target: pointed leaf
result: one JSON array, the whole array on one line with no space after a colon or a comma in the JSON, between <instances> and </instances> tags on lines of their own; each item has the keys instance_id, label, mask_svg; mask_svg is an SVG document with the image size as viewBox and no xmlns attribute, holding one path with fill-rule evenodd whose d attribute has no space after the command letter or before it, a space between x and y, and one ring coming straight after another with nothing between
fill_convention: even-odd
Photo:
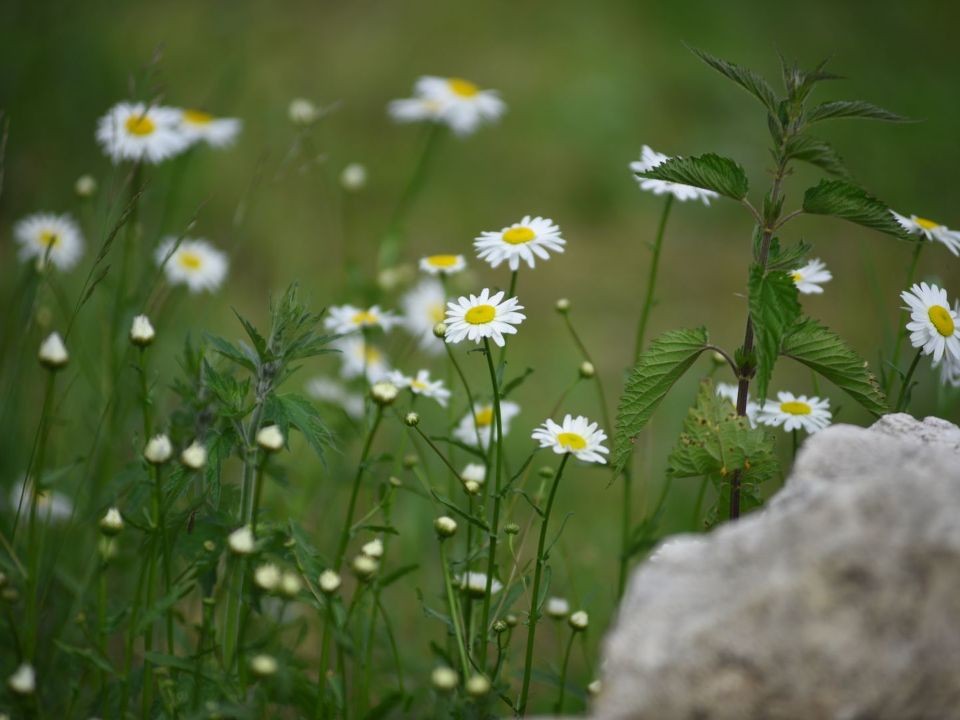
<instances>
[{"instance_id":1,"label":"pointed leaf","mask_svg":"<svg viewBox=\"0 0 960 720\"><path fill-rule=\"evenodd\" d=\"M756 379L758 396L762 398L766 396L768 386L784 335L800 316L800 308L798 291L792 278L786 272L779 270L764 271L761 266L754 264L751 269L749 284L749 303L750 315L756 339L757 365Z\"/></svg>"},{"instance_id":2,"label":"pointed leaf","mask_svg":"<svg viewBox=\"0 0 960 720\"><path fill-rule=\"evenodd\" d=\"M288 393L273 395L267 402L267 416L280 427L286 437L291 426L300 431L320 459L324 460L324 450L333 444L333 438L323 422L320 413L310 400L304 396L296 393Z\"/></svg>"},{"instance_id":3,"label":"pointed leaf","mask_svg":"<svg viewBox=\"0 0 960 720\"><path fill-rule=\"evenodd\" d=\"M809 123L830 119L854 118L879 120L890 122L910 122L910 119L865 101L830 101L814 107L807 115L805 120Z\"/></svg>"},{"instance_id":4,"label":"pointed leaf","mask_svg":"<svg viewBox=\"0 0 960 720\"><path fill-rule=\"evenodd\" d=\"M823 140L807 135L795 135L787 142L785 150L787 158L809 163L822 169L828 173L842 177L848 177L849 173L838 153L830 144Z\"/></svg>"},{"instance_id":5,"label":"pointed leaf","mask_svg":"<svg viewBox=\"0 0 960 720\"><path fill-rule=\"evenodd\" d=\"M749 188L748 180L742 167L734 161L711 153L693 157L674 157L646 171L635 173L639 177L663 180L709 190L736 200L742 200L746 195Z\"/></svg>"},{"instance_id":6,"label":"pointed leaf","mask_svg":"<svg viewBox=\"0 0 960 720\"><path fill-rule=\"evenodd\" d=\"M804 212L814 214L835 216L891 235L900 239L917 241L918 238L907 235L901 225L897 222L886 204L874 197L858 186L843 180L822 180L819 184L807 190L804 196L803 205Z\"/></svg>"},{"instance_id":7,"label":"pointed leaf","mask_svg":"<svg viewBox=\"0 0 960 720\"><path fill-rule=\"evenodd\" d=\"M776 94L763 77L754 71L736 65L695 48L690 49L706 63L725 76L739 85L760 100L769 111L775 114L779 100Z\"/></svg>"}]
</instances>

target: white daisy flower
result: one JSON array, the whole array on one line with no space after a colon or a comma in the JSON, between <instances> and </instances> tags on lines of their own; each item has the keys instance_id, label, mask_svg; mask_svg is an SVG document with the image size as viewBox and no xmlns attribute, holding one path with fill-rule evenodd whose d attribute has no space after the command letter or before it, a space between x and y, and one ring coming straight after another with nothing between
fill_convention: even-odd
<instances>
[{"instance_id":1,"label":"white daisy flower","mask_svg":"<svg viewBox=\"0 0 960 720\"><path fill-rule=\"evenodd\" d=\"M960 358L960 317L956 309L951 310L947 297L946 291L935 285L921 284L914 284L911 290L901 293L901 297L906 303L911 316L905 328L911 332L910 341L914 348L921 348L924 354L933 356L933 361L938 364L946 353L955 359Z\"/></svg>"},{"instance_id":2,"label":"white daisy flower","mask_svg":"<svg viewBox=\"0 0 960 720\"><path fill-rule=\"evenodd\" d=\"M39 267L48 259L58 269L65 271L75 266L83 253L84 240L80 229L70 215L58 215L44 212L31 215L18 221L13 228L14 237L20 246L19 257L22 261L36 259Z\"/></svg>"},{"instance_id":3,"label":"white daisy flower","mask_svg":"<svg viewBox=\"0 0 960 720\"><path fill-rule=\"evenodd\" d=\"M907 217L891 211L896 220L908 233L923 235L927 240L940 242L955 256L960 255L960 232L951 230L945 226L928 219L914 215Z\"/></svg>"},{"instance_id":4,"label":"white daisy flower","mask_svg":"<svg viewBox=\"0 0 960 720\"><path fill-rule=\"evenodd\" d=\"M115 164L123 160L142 161L152 164L157 164L184 151L193 141L181 130L181 112L173 108L147 105L143 103L121 102L114 106L97 122L96 139Z\"/></svg>"},{"instance_id":5,"label":"white daisy flower","mask_svg":"<svg viewBox=\"0 0 960 720\"><path fill-rule=\"evenodd\" d=\"M453 431L453 436L465 444L473 446L477 446L478 434L482 449L487 449L491 441L495 420L495 412L492 404L478 404L474 406L474 411L464 416ZM511 420L519 413L520 409L517 404L509 401L502 401L500 405L501 413L501 423L504 436L508 434Z\"/></svg>"},{"instance_id":6,"label":"white daisy flower","mask_svg":"<svg viewBox=\"0 0 960 720\"><path fill-rule=\"evenodd\" d=\"M472 595L484 596L486 590L488 575L483 572L470 571L456 577L457 583L461 590L465 590ZM491 594L498 594L503 588L502 583L494 577L491 582Z\"/></svg>"},{"instance_id":7,"label":"white daisy flower","mask_svg":"<svg viewBox=\"0 0 960 720\"><path fill-rule=\"evenodd\" d=\"M832 415L829 409L829 400L816 397L796 396L789 392L777 392L777 401L767 400L760 411L758 421L763 424L775 427L783 426L784 430L788 432L798 429L802 429L811 434L830 426Z\"/></svg>"},{"instance_id":8,"label":"white daisy flower","mask_svg":"<svg viewBox=\"0 0 960 720\"><path fill-rule=\"evenodd\" d=\"M466 262L463 255L447 254L438 254L422 257L419 262L419 266L422 271L432 275L452 275L462 271L466 268Z\"/></svg>"},{"instance_id":9,"label":"white daisy flower","mask_svg":"<svg viewBox=\"0 0 960 720\"><path fill-rule=\"evenodd\" d=\"M483 464L475 463L468 463L463 469L460 474L461 481L467 482L471 481L480 484L484 483L486 475L486 468Z\"/></svg>"},{"instance_id":10,"label":"white daisy flower","mask_svg":"<svg viewBox=\"0 0 960 720\"><path fill-rule=\"evenodd\" d=\"M434 335L434 326L444 321L446 296L442 284L434 279L424 279L401 298L400 303L403 313L403 320L406 330L419 339L419 345L422 350L435 355L440 354L444 351L443 342Z\"/></svg>"},{"instance_id":11,"label":"white daisy flower","mask_svg":"<svg viewBox=\"0 0 960 720\"><path fill-rule=\"evenodd\" d=\"M737 385L725 383L717 383L715 390L717 396L725 399L729 401L735 411L739 389ZM746 409L746 415L751 427L755 428L757 425L757 417L760 409L758 403L748 398Z\"/></svg>"},{"instance_id":12,"label":"white daisy flower","mask_svg":"<svg viewBox=\"0 0 960 720\"><path fill-rule=\"evenodd\" d=\"M389 372L390 368L384 355L376 346L365 342L362 336L350 336L338 340L332 345L341 351L341 377L348 379L366 376L367 380L372 383L376 382L381 379Z\"/></svg>"},{"instance_id":13,"label":"white daisy flower","mask_svg":"<svg viewBox=\"0 0 960 720\"><path fill-rule=\"evenodd\" d=\"M442 407L446 407L451 394L450 390L446 389L442 380L431 380L429 370L420 369L415 377L406 376L398 371L393 371L387 375L387 379L399 388L409 388L414 395L419 395L436 400Z\"/></svg>"},{"instance_id":14,"label":"white daisy flower","mask_svg":"<svg viewBox=\"0 0 960 720\"><path fill-rule=\"evenodd\" d=\"M192 293L197 293L205 290L211 292L216 291L226 278L229 264L227 255L204 239L183 238L182 240L171 236L162 240L155 252L155 260L158 266L162 266L168 281L173 285L186 285Z\"/></svg>"},{"instance_id":15,"label":"white daisy flower","mask_svg":"<svg viewBox=\"0 0 960 720\"><path fill-rule=\"evenodd\" d=\"M358 394L347 391L340 383L325 377L315 377L306 384L306 392L314 399L341 407L349 417L356 419L364 416L364 398Z\"/></svg>"},{"instance_id":16,"label":"white daisy flower","mask_svg":"<svg viewBox=\"0 0 960 720\"><path fill-rule=\"evenodd\" d=\"M534 429L531 438L540 442L540 448L552 448L556 454L572 453L580 461L606 464L604 456L610 451L602 444L607 438L606 433L598 428L598 423L592 423L584 416L573 417L567 413L560 425L548 418L541 427Z\"/></svg>"},{"instance_id":17,"label":"white daisy flower","mask_svg":"<svg viewBox=\"0 0 960 720\"><path fill-rule=\"evenodd\" d=\"M191 109L182 109L180 113L180 130L188 139L192 143L203 141L213 147L226 147L234 143L242 127L242 121L235 118L219 118L201 110Z\"/></svg>"},{"instance_id":18,"label":"white daisy flower","mask_svg":"<svg viewBox=\"0 0 960 720\"><path fill-rule=\"evenodd\" d=\"M822 285L833 278L832 274L826 267L824 262L818 258L810 260L805 266L793 270L790 274L799 292L803 294L822 294L823 290Z\"/></svg>"},{"instance_id":19,"label":"white daisy flower","mask_svg":"<svg viewBox=\"0 0 960 720\"><path fill-rule=\"evenodd\" d=\"M421 97L392 100L388 105L388 114L395 122L404 123L427 121L439 122L441 118L441 104L437 101Z\"/></svg>"},{"instance_id":20,"label":"white daisy flower","mask_svg":"<svg viewBox=\"0 0 960 720\"><path fill-rule=\"evenodd\" d=\"M495 91L480 89L475 83L459 78L448 78L425 76L417 81L413 98L392 101L388 107L389 114L397 122L431 121L445 123L456 135L465 136L471 134L485 122L494 122L505 112L506 106Z\"/></svg>"},{"instance_id":21,"label":"white daisy flower","mask_svg":"<svg viewBox=\"0 0 960 720\"><path fill-rule=\"evenodd\" d=\"M365 310L351 305L343 305L329 308L324 324L327 329L335 333L343 335L367 328L379 327L388 332L393 326L402 323L401 319L389 311L383 311L377 304Z\"/></svg>"},{"instance_id":22,"label":"white daisy flower","mask_svg":"<svg viewBox=\"0 0 960 720\"><path fill-rule=\"evenodd\" d=\"M671 194L679 201L700 200L706 205L710 205L710 199L720 197L716 192L684 184L661 180L637 177L638 182L642 190L649 191L656 195ZM635 173L647 172L672 158L656 151L644 144L641 154L641 159L630 163L630 169Z\"/></svg>"},{"instance_id":23,"label":"white daisy flower","mask_svg":"<svg viewBox=\"0 0 960 720\"><path fill-rule=\"evenodd\" d=\"M73 505L70 499L65 495L48 489L40 492L37 496L37 502L38 516L53 521L61 521L69 519L73 512ZM19 507L21 515L29 511L32 502L33 490L33 483L22 479L13 485L9 497L11 507L15 513Z\"/></svg>"},{"instance_id":24,"label":"white daisy flower","mask_svg":"<svg viewBox=\"0 0 960 720\"><path fill-rule=\"evenodd\" d=\"M545 260L550 258L548 250L558 253L563 253L566 242L561 236L559 227L548 218L525 216L521 221L503 229L498 232L483 232L474 242L478 257L488 262L494 269L506 260L511 271L518 270L521 260L525 261L531 269L535 267L535 256Z\"/></svg>"},{"instance_id":25,"label":"white daisy flower","mask_svg":"<svg viewBox=\"0 0 960 720\"><path fill-rule=\"evenodd\" d=\"M515 334L517 326L527 317L518 311L523 309L516 297L503 301L504 292L500 291L491 296L486 288L477 296L461 297L455 302L447 302L446 321L447 328L446 341L450 343L458 343L465 339L478 343L485 338L491 338L500 348L505 345L504 334Z\"/></svg>"}]
</instances>

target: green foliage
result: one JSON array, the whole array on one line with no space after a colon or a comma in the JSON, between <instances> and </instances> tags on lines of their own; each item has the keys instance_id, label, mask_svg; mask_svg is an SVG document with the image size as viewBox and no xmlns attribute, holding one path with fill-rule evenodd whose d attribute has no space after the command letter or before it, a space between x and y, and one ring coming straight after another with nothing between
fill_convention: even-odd
<instances>
[{"instance_id":1,"label":"green foliage","mask_svg":"<svg viewBox=\"0 0 960 720\"><path fill-rule=\"evenodd\" d=\"M843 160L834 148L827 141L808 135L795 135L786 142L784 151L788 160L796 160L812 164L830 174L845 178L849 176L849 172L845 166Z\"/></svg>"},{"instance_id":2,"label":"green foliage","mask_svg":"<svg viewBox=\"0 0 960 720\"><path fill-rule=\"evenodd\" d=\"M766 270L758 264L751 267L749 282L749 311L756 339L757 365L756 378L758 395L764 398L779 353L782 340L788 329L796 322L801 312L797 288L790 275L781 270Z\"/></svg>"},{"instance_id":3,"label":"green foliage","mask_svg":"<svg viewBox=\"0 0 960 720\"><path fill-rule=\"evenodd\" d=\"M807 318L795 326L783 341L782 354L803 363L845 391L867 410L876 416L889 411L886 399L867 363L854 352L838 335L814 320Z\"/></svg>"},{"instance_id":4,"label":"green foliage","mask_svg":"<svg viewBox=\"0 0 960 720\"><path fill-rule=\"evenodd\" d=\"M754 71L739 66L711 55L696 48L690 48L698 57L713 68L746 90L755 97L772 113L776 113L780 101L776 94L763 77Z\"/></svg>"},{"instance_id":5,"label":"green foliage","mask_svg":"<svg viewBox=\"0 0 960 720\"><path fill-rule=\"evenodd\" d=\"M767 266L768 270L780 270L789 271L794 269L801 264L806 255L810 252L811 246L802 240L786 248L782 248L779 238L774 237L771 242L768 257Z\"/></svg>"},{"instance_id":6,"label":"green foliage","mask_svg":"<svg viewBox=\"0 0 960 720\"><path fill-rule=\"evenodd\" d=\"M612 463L617 469L622 469L631 454L633 440L648 422L653 413L675 382L685 373L707 346L708 336L704 328L669 331L653 341L648 349L640 355L627 380L618 408Z\"/></svg>"},{"instance_id":7,"label":"green foliage","mask_svg":"<svg viewBox=\"0 0 960 720\"><path fill-rule=\"evenodd\" d=\"M311 401L303 395L295 393L279 393L270 398L267 405L267 416L281 428L286 437L289 433L289 428L293 427L300 431L320 459L324 459L324 449L333 444L333 439L323 422L317 409Z\"/></svg>"},{"instance_id":8,"label":"green foliage","mask_svg":"<svg viewBox=\"0 0 960 720\"><path fill-rule=\"evenodd\" d=\"M742 167L733 160L710 153L705 155L686 158L682 157L675 157L649 170L635 173L639 177L662 180L689 185L713 191L721 195L737 200L745 198L749 188L748 180Z\"/></svg>"},{"instance_id":9,"label":"green foliage","mask_svg":"<svg viewBox=\"0 0 960 720\"><path fill-rule=\"evenodd\" d=\"M811 109L806 115L805 119L809 123L830 119L843 119L848 118L877 120L891 122L910 122L910 119L865 101L829 101L821 104Z\"/></svg>"},{"instance_id":10,"label":"green foliage","mask_svg":"<svg viewBox=\"0 0 960 720\"><path fill-rule=\"evenodd\" d=\"M803 211L811 214L828 215L841 218L888 234L901 239L911 239L895 219L887 206L858 186L843 180L822 180L819 184L806 191L803 202Z\"/></svg>"}]
</instances>

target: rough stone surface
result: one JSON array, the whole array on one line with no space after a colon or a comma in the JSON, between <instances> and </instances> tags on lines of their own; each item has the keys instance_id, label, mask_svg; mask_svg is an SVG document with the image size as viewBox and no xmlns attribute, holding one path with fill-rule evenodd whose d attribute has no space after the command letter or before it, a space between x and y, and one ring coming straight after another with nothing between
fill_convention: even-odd
<instances>
[{"instance_id":1,"label":"rough stone surface","mask_svg":"<svg viewBox=\"0 0 960 720\"><path fill-rule=\"evenodd\" d=\"M903 414L884 417L869 429L839 425L812 436L804 445L785 488L763 511L701 537L683 536L669 540L633 576L616 625L604 643L603 690L593 706L594 717L606 720L817 720L949 720L960 717L960 428L932 417L921 422Z\"/></svg>"}]
</instances>

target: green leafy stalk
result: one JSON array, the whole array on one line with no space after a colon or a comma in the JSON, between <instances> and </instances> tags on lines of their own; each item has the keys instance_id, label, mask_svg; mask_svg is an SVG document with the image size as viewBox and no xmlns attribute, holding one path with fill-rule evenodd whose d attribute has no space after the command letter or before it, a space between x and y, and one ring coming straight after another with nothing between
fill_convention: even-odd
<instances>
[{"instance_id":1,"label":"green leafy stalk","mask_svg":"<svg viewBox=\"0 0 960 720\"><path fill-rule=\"evenodd\" d=\"M647 325L655 299L655 292L663 240L667 223L674 198L673 194L668 194L663 208L654 242L651 263L649 271L645 298L638 323L634 352L634 363L638 360L643 349Z\"/></svg>"},{"instance_id":2,"label":"green leafy stalk","mask_svg":"<svg viewBox=\"0 0 960 720\"><path fill-rule=\"evenodd\" d=\"M448 559L446 553L444 540L442 537L439 541L440 547L440 556L445 589L448 604L448 608L453 626L456 643L461 664L461 669L464 677L468 677L470 672L470 665L465 643L465 634L461 622L461 611L453 587Z\"/></svg>"},{"instance_id":3,"label":"green leafy stalk","mask_svg":"<svg viewBox=\"0 0 960 720\"><path fill-rule=\"evenodd\" d=\"M357 470L353 482L344 525L338 543L334 568L339 571L342 565L350 538L359 490L367 459L375 436L381 422L383 413L382 406L378 404L375 413L373 422L367 434L362 450Z\"/></svg>"}]
</instances>

